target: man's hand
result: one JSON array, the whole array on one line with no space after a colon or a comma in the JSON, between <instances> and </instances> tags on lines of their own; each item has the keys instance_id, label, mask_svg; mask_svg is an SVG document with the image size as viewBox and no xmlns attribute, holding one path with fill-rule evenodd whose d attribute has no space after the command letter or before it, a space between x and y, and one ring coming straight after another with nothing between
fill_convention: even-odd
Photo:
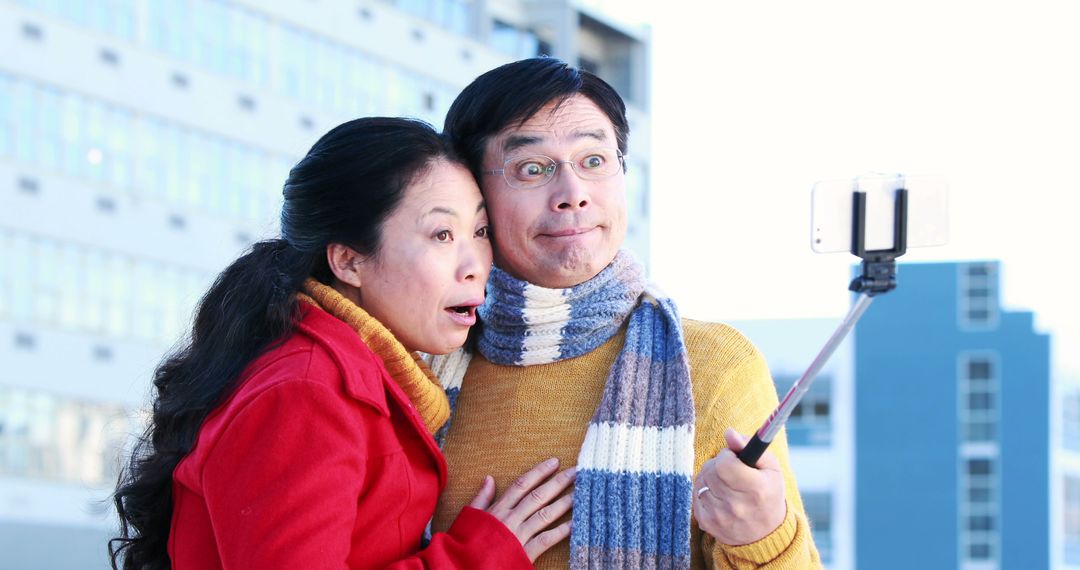
<instances>
[{"instance_id":1,"label":"man's hand","mask_svg":"<svg viewBox=\"0 0 1080 570\"><path fill-rule=\"evenodd\" d=\"M696 479L694 489L694 515L701 529L726 545L735 546L753 543L765 537L781 525L786 515L785 485L780 463L776 456L766 451L759 460L756 469L746 466L735 454L745 446L748 439L729 427L724 433L729 446L704 464Z\"/></svg>"}]
</instances>

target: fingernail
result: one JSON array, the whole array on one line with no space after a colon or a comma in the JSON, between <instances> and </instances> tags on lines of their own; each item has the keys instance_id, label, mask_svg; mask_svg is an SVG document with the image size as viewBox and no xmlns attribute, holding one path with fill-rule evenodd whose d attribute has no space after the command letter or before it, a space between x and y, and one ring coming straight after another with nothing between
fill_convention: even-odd
<instances>
[{"instance_id":1,"label":"fingernail","mask_svg":"<svg viewBox=\"0 0 1080 570\"><path fill-rule=\"evenodd\" d=\"M557 466L559 462L558 458L554 457L545 461L544 464L545 467L552 467Z\"/></svg>"}]
</instances>

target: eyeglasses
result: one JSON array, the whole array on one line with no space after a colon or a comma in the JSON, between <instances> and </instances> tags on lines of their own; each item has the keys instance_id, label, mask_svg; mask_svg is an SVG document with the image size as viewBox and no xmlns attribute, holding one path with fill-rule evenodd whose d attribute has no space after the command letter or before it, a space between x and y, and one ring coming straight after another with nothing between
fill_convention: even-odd
<instances>
[{"instance_id":1,"label":"eyeglasses","mask_svg":"<svg viewBox=\"0 0 1080 570\"><path fill-rule=\"evenodd\" d=\"M625 158L619 150L612 148L594 148L581 151L566 161L558 161L543 155L513 157L506 160L502 169L486 170L483 174L492 175L501 174L509 186L520 189L530 189L545 185L553 178L562 164L569 164L576 174L584 180L597 180L610 177L620 170L625 168Z\"/></svg>"}]
</instances>

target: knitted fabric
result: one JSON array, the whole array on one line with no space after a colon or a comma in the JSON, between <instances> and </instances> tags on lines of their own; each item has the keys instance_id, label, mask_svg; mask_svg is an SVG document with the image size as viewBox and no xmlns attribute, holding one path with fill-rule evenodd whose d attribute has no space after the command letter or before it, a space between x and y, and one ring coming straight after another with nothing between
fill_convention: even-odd
<instances>
[{"instance_id":1,"label":"knitted fabric","mask_svg":"<svg viewBox=\"0 0 1080 570\"><path fill-rule=\"evenodd\" d=\"M392 378L408 396L430 432L434 434L446 423L450 415L450 402L434 374L417 353L410 353L383 324L331 287L310 278L304 284L299 298L322 309L347 324L356 331L366 346L380 358Z\"/></svg>"},{"instance_id":2,"label":"knitted fabric","mask_svg":"<svg viewBox=\"0 0 1080 570\"><path fill-rule=\"evenodd\" d=\"M517 280L495 267L488 284L488 295L479 312L484 324L477 348L491 363L520 366L550 363L586 354L614 336L628 319L625 343L609 374L599 406L588 426L578 459L570 544L570 568L689 568L692 477L694 454L694 409L685 344L677 311L672 301L647 291L642 269L628 253L620 252L611 264L591 280L569 289L547 289ZM440 364L440 370L460 372L443 377L447 390L459 389L463 367Z\"/></svg>"}]
</instances>

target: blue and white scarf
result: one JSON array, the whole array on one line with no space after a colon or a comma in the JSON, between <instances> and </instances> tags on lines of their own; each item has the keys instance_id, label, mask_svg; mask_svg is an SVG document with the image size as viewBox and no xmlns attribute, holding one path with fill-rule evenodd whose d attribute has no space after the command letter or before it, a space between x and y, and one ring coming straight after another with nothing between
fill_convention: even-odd
<instances>
[{"instance_id":1,"label":"blue and white scarf","mask_svg":"<svg viewBox=\"0 0 1080 570\"><path fill-rule=\"evenodd\" d=\"M484 325L476 347L485 358L499 365L522 366L550 363L586 354L612 338L629 318L624 345L609 374L599 407L589 424L578 460L572 520L570 568L599 568L689 568L695 419L688 360L679 316L673 301L648 290L642 268L629 253L620 252L611 264L591 280L569 289L548 289L520 281L495 267L488 284L488 295L479 313ZM469 358L465 350L432 363L454 404Z\"/></svg>"}]
</instances>

